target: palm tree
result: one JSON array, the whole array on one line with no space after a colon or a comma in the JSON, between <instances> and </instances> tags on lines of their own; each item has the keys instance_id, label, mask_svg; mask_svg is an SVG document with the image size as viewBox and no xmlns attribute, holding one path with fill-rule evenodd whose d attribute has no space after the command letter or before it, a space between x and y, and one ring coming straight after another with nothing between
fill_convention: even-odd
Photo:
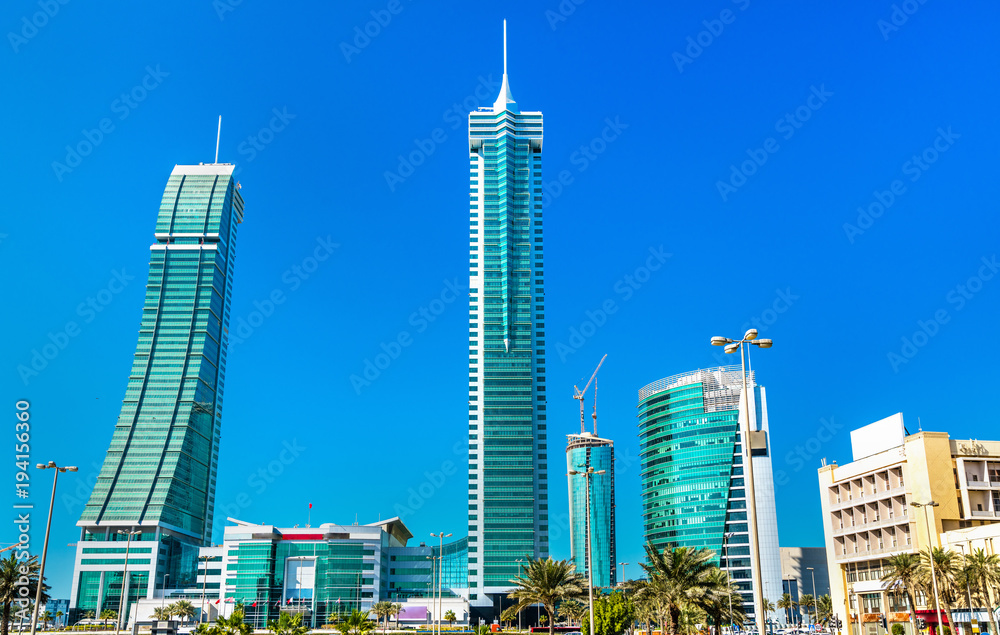
<instances>
[{"instance_id":1,"label":"palm tree","mask_svg":"<svg viewBox=\"0 0 1000 635\"><path fill-rule=\"evenodd\" d=\"M95 617L95 611L91 610L85 610L83 614L84 618L87 619L94 619Z\"/></svg>"},{"instance_id":2,"label":"palm tree","mask_svg":"<svg viewBox=\"0 0 1000 635\"><path fill-rule=\"evenodd\" d=\"M977 549L965 556L964 569L965 574L976 594L986 608L991 622L991 633L998 634L996 618L992 610L993 604L990 591L992 587L1000 586L1000 557L995 554L987 555L983 549Z\"/></svg>"},{"instance_id":3,"label":"palm tree","mask_svg":"<svg viewBox=\"0 0 1000 635\"><path fill-rule=\"evenodd\" d=\"M679 547L660 552L649 543L646 547L647 562L641 564L649 579L646 591L658 597L662 606L663 623L667 631L673 635L677 634L682 610L692 604L698 606L707 602L713 587L713 571L718 569L711 563L716 554L710 549Z\"/></svg>"},{"instance_id":4,"label":"palm tree","mask_svg":"<svg viewBox=\"0 0 1000 635\"><path fill-rule=\"evenodd\" d=\"M798 602L800 609L805 609L807 618L811 621L811 617L815 606L815 600L812 594L802 594Z\"/></svg>"},{"instance_id":5,"label":"palm tree","mask_svg":"<svg viewBox=\"0 0 1000 635\"><path fill-rule=\"evenodd\" d=\"M831 596L829 594L825 594L816 599L816 616L817 622L826 625L832 617L833 613L833 605Z\"/></svg>"},{"instance_id":6,"label":"palm tree","mask_svg":"<svg viewBox=\"0 0 1000 635\"><path fill-rule=\"evenodd\" d=\"M19 560L15 557L18 550L14 550L7 558L0 558L0 635L8 635L12 612L16 601L24 597L19 594L20 585L17 584L22 575L20 568L27 567L29 597L34 598L37 589L39 568L37 556L32 556L26 560ZM41 602L47 602L49 586L43 582Z\"/></svg>"},{"instance_id":7,"label":"palm tree","mask_svg":"<svg viewBox=\"0 0 1000 635\"><path fill-rule=\"evenodd\" d=\"M711 585L710 590L702 604L703 609L716 627L717 632L721 633L722 624L743 624L745 617L743 609L743 599L738 590L732 583L727 573L720 569L714 569L710 577ZM770 610L775 610L772 604Z\"/></svg>"},{"instance_id":8,"label":"palm tree","mask_svg":"<svg viewBox=\"0 0 1000 635\"><path fill-rule=\"evenodd\" d=\"M907 599L909 610L912 633L917 633L915 612L914 591L921 588L922 575L919 555L911 553L901 553L888 557L885 562L884 571L881 581L886 583L886 589L895 589L903 591Z\"/></svg>"},{"instance_id":9,"label":"palm tree","mask_svg":"<svg viewBox=\"0 0 1000 635\"><path fill-rule=\"evenodd\" d=\"M243 603L239 603L235 607L232 613L228 618L220 616L216 619L216 627L221 635L251 635L254 630L252 626L244 622L245 614Z\"/></svg>"},{"instance_id":10,"label":"palm tree","mask_svg":"<svg viewBox=\"0 0 1000 635\"><path fill-rule=\"evenodd\" d=\"M170 610L170 614L180 617L183 623L185 623L196 615L198 611L188 600L179 600L167 606Z\"/></svg>"},{"instance_id":11,"label":"palm tree","mask_svg":"<svg viewBox=\"0 0 1000 635\"><path fill-rule=\"evenodd\" d=\"M520 564L521 574L510 581L517 587L508 595L510 599L517 601L517 610L520 611L534 604L542 604L547 612L549 626L549 635L554 635L555 606L563 601L582 597L587 591L586 581L583 576L576 572L573 564L566 560L555 561L550 557L544 560L529 558L526 564Z\"/></svg>"},{"instance_id":12,"label":"palm tree","mask_svg":"<svg viewBox=\"0 0 1000 635\"><path fill-rule=\"evenodd\" d=\"M790 626L792 622L792 610L797 609L798 603L794 601L789 593L784 593L782 597L777 604L777 608L785 610L788 623Z\"/></svg>"},{"instance_id":13,"label":"palm tree","mask_svg":"<svg viewBox=\"0 0 1000 635\"><path fill-rule=\"evenodd\" d=\"M302 624L302 614L298 613L293 615L288 613L282 612L277 620L271 620L267 622L267 627L269 631L275 635L305 635L310 629Z\"/></svg>"},{"instance_id":14,"label":"palm tree","mask_svg":"<svg viewBox=\"0 0 1000 635\"><path fill-rule=\"evenodd\" d=\"M346 615L343 619L337 621L335 625L336 630L343 635L364 635L375 629L376 625L369 619L369 612L353 609L350 614Z\"/></svg>"},{"instance_id":15,"label":"palm tree","mask_svg":"<svg viewBox=\"0 0 1000 635\"><path fill-rule=\"evenodd\" d=\"M934 582L930 573L932 561L939 596L948 617L948 623L954 624L952 612L955 594L957 589L957 579L961 570L960 556L957 552L940 548L933 548L929 554L926 550L921 552L921 563L920 568L923 586L927 589L931 589ZM933 597L932 589L928 596Z\"/></svg>"},{"instance_id":16,"label":"palm tree","mask_svg":"<svg viewBox=\"0 0 1000 635\"><path fill-rule=\"evenodd\" d=\"M171 615L170 607L154 607L152 615L156 620L165 621L170 619Z\"/></svg>"},{"instance_id":17,"label":"palm tree","mask_svg":"<svg viewBox=\"0 0 1000 635\"><path fill-rule=\"evenodd\" d=\"M382 623L384 617L386 624L383 628L383 634L385 631L385 626L387 626L388 618L391 614L392 610L392 603L387 601L380 601L373 604L370 610L376 617L377 623Z\"/></svg>"},{"instance_id":18,"label":"palm tree","mask_svg":"<svg viewBox=\"0 0 1000 635\"><path fill-rule=\"evenodd\" d=\"M63 617L64 613L63 611L59 610L57 610L55 614L55 618L57 622L61 622L61 618Z\"/></svg>"},{"instance_id":19,"label":"palm tree","mask_svg":"<svg viewBox=\"0 0 1000 635\"><path fill-rule=\"evenodd\" d=\"M41 617L43 624L47 627L49 622L54 618L52 614L48 609L42 613Z\"/></svg>"},{"instance_id":20,"label":"palm tree","mask_svg":"<svg viewBox=\"0 0 1000 635\"><path fill-rule=\"evenodd\" d=\"M403 609L403 605L400 603L392 603L392 607L391 616L395 616L395 626L398 631L399 628L399 615Z\"/></svg>"},{"instance_id":21,"label":"palm tree","mask_svg":"<svg viewBox=\"0 0 1000 635\"><path fill-rule=\"evenodd\" d=\"M444 619L449 622L449 626L453 626L454 623L457 618L453 610L448 610L443 616Z\"/></svg>"},{"instance_id":22,"label":"palm tree","mask_svg":"<svg viewBox=\"0 0 1000 635\"><path fill-rule=\"evenodd\" d=\"M111 609L106 609L101 611L100 615L100 619L104 621L105 627L107 627L108 621L113 620L117 621L118 617L118 611Z\"/></svg>"},{"instance_id":23,"label":"palm tree","mask_svg":"<svg viewBox=\"0 0 1000 635\"><path fill-rule=\"evenodd\" d=\"M571 599L563 602L559 605L558 612L560 617L568 620L571 624L574 622L581 622L584 616L589 610L588 605L580 601Z\"/></svg>"}]
</instances>

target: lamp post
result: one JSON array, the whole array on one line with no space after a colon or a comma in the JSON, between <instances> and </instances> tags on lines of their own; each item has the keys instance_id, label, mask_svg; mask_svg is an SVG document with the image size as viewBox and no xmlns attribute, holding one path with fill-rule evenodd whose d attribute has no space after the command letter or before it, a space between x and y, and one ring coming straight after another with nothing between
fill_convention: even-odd
<instances>
[{"instance_id":1,"label":"lamp post","mask_svg":"<svg viewBox=\"0 0 1000 635\"><path fill-rule=\"evenodd\" d=\"M432 555L425 558L431 561L431 566L432 578L430 582L430 586L429 593L432 599L431 606L431 610L429 616L429 625L433 633L434 595L436 588L436 577L437 571L435 562L436 558Z\"/></svg>"},{"instance_id":2,"label":"lamp post","mask_svg":"<svg viewBox=\"0 0 1000 635\"><path fill-rule=\"evenodd\" d=\"M201 608L201 613L199 616L199 624L202 623L207 616L205 606L207 584L207 566L212 556L198 556L199 566L204 568L203 576L203 586ZM222 597L223 593L220 588L220 598ZM204 566L200 564L204 562Z\"/></svg>"},{"instance_id":3,"label":"lamp post","mask_svg":"<svg viewBox=\"0 0 1000 635\"><path fill-rule=\"evenodd\" d=\"M438 589L438 613L436 623L436 631L438 635L440 635L440 624L443 598L442 597L443 560L443 537L452 537L451 533L446 534L442 531L437 534L431 533L431 537L438 537L440 541L439 544L439 560Z\"/></svg>"},{"instance_id":4,"label":"lamp post","mask_svg":"<svg viewBox=\"0 0 1000 635\"><path fill-rule=\"evenodd\" d=\"M727 337L712 337L712 346L725 346L726 353L735 353L739 348L743 379L743 425L740 433L743 449L744 464L746 471L747 483L745 488L750 526L750 539L754 543L749 555L753 558L753 571L757 576L757 582L754 586L754 615L758 633L764 633L764 603L768 600L764 597L763 572L760 567L760 546L757 531L757 497L754 491L753 468L753 453L750 448L750 399L747 393L747 371L746 356L743 349L744 344L758 346L762 348L771 348L772 342L768 339L757 339L757 329L749 329L740 340L733 340Z\"/></svg>"},{"instance_id":5,"label":"lamp post","mask_svg":"<svg viewBox=\"0 0 1000 635\"><path fill-rule=\"evenodd\" d=\"M522 631L521 630L521 611L519 610L517 611L518 619L518 632ZM516 559L515 561L516 563L520 563L524 562L524 559ZM519 568L521 568L524 566L519 564Z\"/></svg>"},{"instance_id":6,"label":"lamp post","mask_svg":"<svg viewBox=\"0 0 1000 635\"><path fill-rule=\"evenodd\" d=\"M932 541L927 508L940 506L934 501L930 501L926 503L911 502L911 506L921 508L923 508L926 528L928 536L928 549L929 563L932 576L932 584L935 600L937 623L935 631L936 635L942 634L941 626L942 628L940 605L937 585L933 550L934 546L934 541Z\"/></svg>"},{"instance_id":7,"label":"lamp post","mask_svg":"<svg viewBox=\"0 0 1000 635\"><path fill-rule=\"evenodd\" d=\"M626 580L625 571L625 566L629 564L630 563L624 562L619 562L621 563L617 563L622 567L622 577L621 584L624 584Z\"/></svg>"},{"instance_id":8,"label":"lamp post","mask_svg":"<svg viewBox=\"0 0 1000 635\"><path fill-rule=\"evenodd\" d=\"M34 608L32 614L30 631L31 635L35 635L37 623L37 618L38 610L44 585L44 573L46 562L48 544L56 489L57 479L60 472L75 472L79 469L74 466L58 467L55 462L51 461L46 464L36 464L36 469L54 469L53 485L43 546L42 556L39 569Z\"/></svg>"},{"instance_id":9,"label":"lamp post","mask_svg":"<svg viewBox=\"0 0 1000 635\"><path fill-rule=\"evenodd\" d=\"M725 532L723 538L723 555L726 561L726 565L725 570L727 578L727 592L729 607L730 635L734 634L734 629L732 605L732 586L730 574L730 562L728 556L728 541L734 534L734 532Z\"/></svg>"},{"instance_id":10,"label":"lamp post","mask_svg":"<svg viewBox=\"0 0 1000 635\"><path fill-rule=\"evenodd\" d=\"M746 365L746 358L744 347L752 344L761 348L770 348L773 344L771 339L757 339L758 333L757 329L748 329L741 341L723 337L711 337L711 344L715 346L724 346L725 353L730 354L739 349L741 356L743 390L744 414L741 436L745 470L747 481L745 489L748 511L749 528L753 545L751 552L753 570L757 578L753 595L755 619L758 633L762 635L765 631L763 608L767 599L763 597L763 590L757 522L757 513L755 501L755 492L750 435L750 416L748 396Z\"/></svg>"},{"instance_id":11,"label":"lamp post","mask_svg":"<svg viewBox=\"0 0 1000 635\"><path fill-rule=\"evenodd\" d=\"M141 535L141 530L130 529L127 531L121 530L117 530L116 534L126 535L126 545L125 558L123 572L122 589L118 616L116 620L116 635L120 633L121 624L124 617L124 610L128 588L128 576L127 571L130 542L133 535Z\"/></svg>"},{"instance_id":12,"label":"lamp post","mask_svg":"<svg viewBox=\"0 0 1000 635\"><path fill-rule=\"evenodd\" d=\"M163 587L161 598L161 611L165 605L165 597L167 589L167 582L170 576L169 574L164 574L164 578Z\"/></svg>"},{"instance_id":13,"label":"lamp post","mask_svg":"<svg viewBox=\"0 0 1000 635\"><path fill-rule=\"evenodd\" d=\"M816 614L813 619L813 623L816 623L816 618L818 618L818 598L816 592L815 575L813 567L807 567L806 569L811 572L812 581L813 599L813 607Z\"/></svg>"},{"instance_id":14,"label":"lamp post","mask_svg":"<svg viewBox=\"0 0 1000 635\"><path fill-rule=\"evenodd\" d=\"M606 470L601 470L595 471L593 467L588 467L582 472L575 470L568 471L570 476L581 475L586 479L586 522L587 542L588 592L589 614L589 631L590 635L594 635L593 581L593 575L592 544L590 502L591 479L594 474L604 474Z\"/></svg>"}]
</instances>

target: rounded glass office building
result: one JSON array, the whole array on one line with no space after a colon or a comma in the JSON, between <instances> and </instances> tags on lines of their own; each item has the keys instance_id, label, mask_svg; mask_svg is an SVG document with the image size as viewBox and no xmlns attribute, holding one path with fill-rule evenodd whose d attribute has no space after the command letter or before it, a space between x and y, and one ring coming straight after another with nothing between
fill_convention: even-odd
<instances>
[{"instance_id":1,"label":"rounded glass office building","mask_svg":"<svg viewBox=\"0 0 1000 635\"><path fill-rule=\"evenodd\" d=\"M686 372L653 382L639 391L638 407L644 535L647 542L660 550L676 547L709 548L717 554L717 562L726 569L747 600L746 610L752 613L752 575L743 460L739 429L742 398L741 365ZM767 433L765 389L756 385L751 372L749 402L758 528L765 594L774 602L781 598L781 578L773 487Z\"/></svg>"}]
</instances>

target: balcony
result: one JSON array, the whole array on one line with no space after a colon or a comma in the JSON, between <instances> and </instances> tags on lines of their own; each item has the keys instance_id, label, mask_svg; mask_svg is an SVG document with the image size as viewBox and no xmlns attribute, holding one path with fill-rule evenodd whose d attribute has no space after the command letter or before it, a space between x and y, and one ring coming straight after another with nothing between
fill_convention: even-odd
<instances>
[{"instance_id":1,"label":"balcony","mask_svg":"<svg viewBox=\"0 0 1000 635\"><path fill-rule=\"evenodd\" d=\"M995 512L986 510L984 511L970 511L972 517L999 518L1000 518L1000 512Z\"/></svg>"},{"instance_id":2,"label":"balcony","mask_svg":"<svg viewBox=\"0 0 1000 635\"><path fill-rule=\"evenodd\" d=\"M887 490L881 490L874 493L866 492L851 498L843 498L838 502L831 502L830 509L835 510L842 509L865 503L882 500L894 496L905 494L906 490L905 485L901 485Z\"/></svg>"},{"instance_id":3,"label":"balcony","mask_svg":"<svg viewBox=\"0 0 1000 635\"><path fill-rule=\"evenodd\" d=\"M897 546L890 546L869 550L860 550L856 553L835 554L835 560L841 562L859 560L867 560L877 556L913 551L912 545L901 544Z\"/></svg>"},{"instance_id":4,"label":"balcony","mask_svg":"<svg viewBox=\"0 0 1000 635\"><path fill-rule=\"evenodd\" d=\"M893 526L898 526L907 525L910 521L904 509L904 514L897 515L892 517L885 516L879 520L853 525L846 525L842 528L835 526L832 533L837 536Z\"/></svg>"}]
</instances>

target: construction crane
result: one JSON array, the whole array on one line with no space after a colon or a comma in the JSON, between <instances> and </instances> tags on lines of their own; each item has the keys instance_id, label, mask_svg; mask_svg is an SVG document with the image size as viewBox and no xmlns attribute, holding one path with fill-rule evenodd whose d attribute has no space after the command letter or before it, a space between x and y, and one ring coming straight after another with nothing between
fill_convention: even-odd
<instances>
[{"instance_id":1,"label":"construction crane","mask_svg":"<svg viewBox=\"0 0 1000 635\"><path fill-rule=\"evenodd\" d=\"M605 353L590 379L587 383L582 391L578 389L576 385L574 385L575 394L573 398L579 400L580 404L580 413L581 435L585 430L585 411L584 402L585 394L590 385L594 380L600 368L607 356Z\"/></svg>"}]
</instances>

